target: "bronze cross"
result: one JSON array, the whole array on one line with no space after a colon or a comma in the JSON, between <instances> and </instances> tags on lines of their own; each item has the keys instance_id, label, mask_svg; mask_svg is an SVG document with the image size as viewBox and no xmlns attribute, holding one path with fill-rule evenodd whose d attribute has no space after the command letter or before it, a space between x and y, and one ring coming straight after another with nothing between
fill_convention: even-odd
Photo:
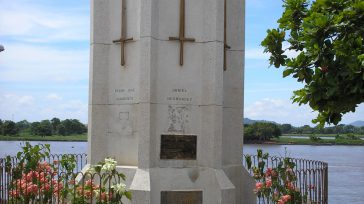
<instances>
[{"instance_id":1,"label":"bronze cross","mask_svg":"<svg viewBox=\"0 0 364 204\"><path fill-rule=\"evenodd\" d=\"M129 42L133 41L133 37L129 38L126 37L126 22L127 24L126 17L126 4L125 0L122 0L122 7L121 24L121 38L117 40L114 40L113 43L120 43L121 47L121 66L124 66L125 64L125 44Z\"/></svg>"},{"instance_id":2,"label":"bronze cross","mask_svg":"<svg viewBox=\"0 0 364 204\"><path fill-rule=\"evenodd\" d=\"M231 48L231 47L227 45L227 33L226 35L227 29L227 0L224 0L224 57L223 68L225 72L227 70L226 59L226 54L227 50Z\"/></svg>"},{"instance_id":3,"label":"bronze cross","mask_svg":"<svg viewBox=\"0 0 364 204\"><path fill-rule=\"evenodd\" d=\"M179 36L177 37L169 37L169 40L172 41L179 41L180 45L180 64L182 67L183 63L184 43L185 42L195 42L195 39L193 38L185 38L185 0L180 0L180 19L179 32Z\"/></svg>"}]
</instances>

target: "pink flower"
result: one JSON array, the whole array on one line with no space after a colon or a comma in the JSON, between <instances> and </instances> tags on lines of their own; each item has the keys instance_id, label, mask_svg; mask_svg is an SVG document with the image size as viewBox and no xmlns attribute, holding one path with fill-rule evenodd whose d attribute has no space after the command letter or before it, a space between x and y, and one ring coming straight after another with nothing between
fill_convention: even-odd
<instances>
[{"instance_id":1,"label":"pink flower","mask_svg":"<svg viewBox=\"0 0 364 204\"><path fill-rule=\"evenodd\" d=\"M272 186L272 180L270 179L266 179L266 187L269 188Z\"/></svg>"},{"instance_id":2,"label":"pink flower","mask_svg":"<svg viewBox=\"0 0 364 204\"><path fill-rule=\"evenodd\" d=\"M286 187L290 190L294 190L295 188L294 184L292 182L288 182L286 185Z\"/></svg>"},{"instance_id":3,"label":"pink flower","mask_svg":"<svg viewBox=\"0 0 364 204\"><path fill-rule=\"evenodd\" d=\"M102 201L106 201L107 200L107 196L106 192L102 192L100 196Z\"/></svg>"},{"instance_id":4,"label":"pink flower","mask_svg":"<svg viewBox=\"0 0 364 204\"><path fill-rule=\"evenodd\" d=\"M256 186L255 190L256 188L256 191L260 191L263 186L263 183L259 182L257 182L255 186Z\"/></svg>"},{"instance_id":5,"label":"pink flower","mask_svg":"<svg viewBox=\"0 0 364 204\"><path fill-rule=\"evenodd\" d=\"M278 204L284 204L285 202L284 201L280 199L279 201L278 199Z\"/></svg>"},{"instance_id":6,"label":"pink flower","mask_svg":"<svg viewBox=\"0 0 364 204\"><path fill-rule=\"evenodd\" d=\"M272 175L272 169L271 168L267 168L266 173L265 171L265 176L268 177Z\"/></svg>"},{"instance_id":7,"label":"pink flower","mask_svg":"<svg viewBox=\"0 0 364 204\"><path fill-rule=\"evenodd\" d=\"M280 198L285 202L289 201L291 198L291 196L289 195L285 195Z\"/></svg>"},{"instance_id":8,"label":"pink flower","mask_svg":"<svg viewBox=\"0 0 364 204\"><path fill-rule=\"evenodd\" d=\"M92 180L90 179L85 182L85 186L92 186Z\"/></svg>"}]
</instances>

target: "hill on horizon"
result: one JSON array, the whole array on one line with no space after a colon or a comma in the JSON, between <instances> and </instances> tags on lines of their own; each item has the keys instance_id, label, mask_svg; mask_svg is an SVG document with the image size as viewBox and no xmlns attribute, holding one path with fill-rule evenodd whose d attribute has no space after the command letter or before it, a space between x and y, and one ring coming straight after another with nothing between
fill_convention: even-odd
<instances>
[{"instance_id":1,"label":"hill on horizon","mask_svg":"<svg viewBox=\"0 0 364 204\"><path fill-rule=\"evenodd\" d=\"M273 121L261 120L253 120L248 118L244 118L244 124L248 124L248 125L258 122L270 123L277 124L279 124Z\"/></svg>"},{"instance_id":2,"label":"hill on horizon","mask_svg":"<svg viewBox=\"0 0 364 204\"><path fill-rule=\"evenodd\" d=\"M349 124L350 125L357 127L364 127L364 121L358 120L359 121L355 121Z\"/></svg>"}]
</instances>

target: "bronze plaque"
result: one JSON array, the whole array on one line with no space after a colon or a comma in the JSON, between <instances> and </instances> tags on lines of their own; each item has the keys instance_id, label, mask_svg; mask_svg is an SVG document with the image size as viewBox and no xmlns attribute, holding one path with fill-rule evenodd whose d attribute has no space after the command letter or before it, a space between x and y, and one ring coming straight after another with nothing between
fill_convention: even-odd
<instances>
[{"instance_id":1,"label":"bronze plaque","mask_svg":"<svg viewBox=\"0 0 364 204\"><path fill-rule=\"evenodd\" d=\"M195 135L161 135L161 142L160 159L167 159L186 160L196 160L197 144L197 136Z\"/></svg>"},{"instance_id":2,"label":"bronze plaque","mask_svg":"<svg viewBox=\"0 0 364 204\"><path fill-rule=\"evenodd\" d=\"M202 191L162 191L161 194L161 204L202 204L203 202L203 195Z\"/></svg>"}]
</instances>

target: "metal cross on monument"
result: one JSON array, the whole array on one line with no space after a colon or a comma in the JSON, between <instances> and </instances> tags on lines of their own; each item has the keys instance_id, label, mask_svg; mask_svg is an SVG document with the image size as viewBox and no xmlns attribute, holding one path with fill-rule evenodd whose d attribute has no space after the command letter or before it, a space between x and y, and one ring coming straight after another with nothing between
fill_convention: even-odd
<instances>
[{"instance_id":1,"label":"metal cross on monument","mask_svg":"<svg viewBox=\"0 0 364 204\"><path fill-rule=\"evenodd\" d=\"M227 70L227 66L226 61L227 50L231 48L228 44L227 46L227 33L226 35L227 31L227 0L224 0L224 61L223 68L225 72Z\"/></svg>"},{"instance_id":2,"label":"metal cross on monument","mask_svg":"<svg viewBox=\"0 0 364 204\"><path fill-rule=\"evenodd\" d=\"M126 17L126 0L122 0L121 4L122 4L121 24L121 38L117 40L114 40L113 43L120 43L121 47L121 66L124 66L125 64L125 44L129 42L133 41L133 37L129 38L126 37L126 26L127 22Z\"/></svg>"},{"instance_id":3,"label":"metal cross on monument","mask_svg":"<svg viewBox=\"0 0 364 204\"><path fill-rule=\"evenodd\" d=\"M177 37L169 37L169 40L172 41L179 41L180 45L180 64L182 67L183 63L184 43L185 42L195 42L195 39L193 38L186 38L185 35L185 0L180 0L180 15L179 36Z\"/></svg>"}]
</instances>

